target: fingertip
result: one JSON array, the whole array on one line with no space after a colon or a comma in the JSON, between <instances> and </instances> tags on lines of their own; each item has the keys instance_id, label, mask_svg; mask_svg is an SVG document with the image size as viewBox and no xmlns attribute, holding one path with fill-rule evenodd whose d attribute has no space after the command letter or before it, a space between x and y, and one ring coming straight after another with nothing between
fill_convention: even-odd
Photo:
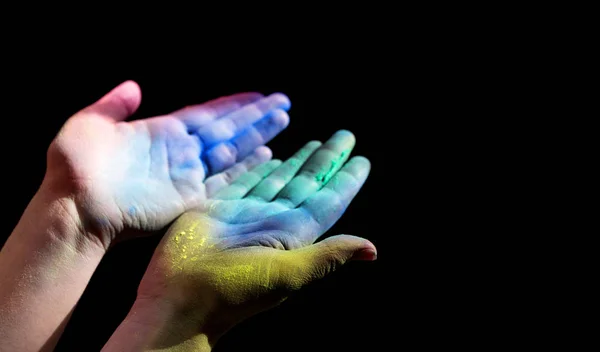
<instances>
[{"instance_id":1,"label":"fingertip","mask_svg":"<svg viewBox=\"0 0 600 352\"><path fill-rule=\"evenodd\" d=\"M128 107L133 107L137 108L141 101L141 89L138 83L132 80L127 80L116 87L113 91L119 90L119 94L121 98L127 101Z\"/></svg>"},{"instance_id":2,"label":"fingertip","mask_svg":"<svg viewBox=\"0 0 600 352\"><path fill-rule=\"evenodd\" d=\"M290 109L291 107L291 102L290 100L285 94L277 92L270 95L268 97L276 101L277 101L279 108L284 110L286 111Z\"/></svg>"},{"instance_id":3,"label":"fingertip","mask_svg":"<svg viewBox=\"0 0 600 352\"><path fill-rule=\"evenodd\" d=\"M370 160L363 156L354 156L351 160L351 162L361 166L369 169L371 168L371 164Z\"/></svg>"},{"instance_id":4,"label":"fingertip","mask_svg":"<svg viewBox=\"0 0 600 352\"><path fill-rule=\"evenodd\" d=\"M370 250L373 251L377 256L377 249L375 245L370 241L365 239L363 239L364 241L364 249Z\"/></svg>"},{"instance_id":5,"label":"fingertip","mask_svg":"<svg viewBox=\"0 0 600 352\"><path fill-rule=\"evenodd\" d=\"M282 160L278 159L274 159L269 162L273 167L277 167L281 165L282 164Z\"/></svg>"},{"instance_id":6,"label":"fingertip","mask_svg":"<svg viewBox=\"0 0 600 352\"><path fill-rule=\"evenodd\" d=\"M260 162L264 162L269 160L271 159L273 155L272 151L269 147L265 146L258 146L260 147L256 148L254 152L260 161Z\"/></svg>"},{"instance_id":7,"label":"fingertip","mask_svg":"<svg viewBox=\"0 0 600 352\"><path fill-rule=\"evenodd\" d=\"M325 239L319 243L322 248L326 248L328 252L335 252L344 253L345 257L351 260L375 260L377 257L377 249L370 241L360 237L344 234L333 236Z\"/></svg>"},{"instance_id":8,"label":"fingertip","mask_svg":"<svg viewBox=\"0 0 600 352\"><path fill-rule=\"evenodd\" d=\"M347 130L338 130L325 142L324 147L330 149L336 153L342 153L344 157L348 157L355 144L356 144L356 140L353 133Z\"/></svg>"},{"instance_id":9,"label":"fingertip","mask_svg":"<svg viewBox=\"0 0 600 352\"><path fill-rule=\"evenodd\" d=\"M346 138L350 138L353 140L355 140L356 139L354 134L350 131L345 129L343 129L336 131L333 136L337 136Z\"/></svg>"},{"instance_id":10,"label":"fingertip","mask_svg":"<svg viewBox=\"0 0 600 352\"><path fill-rule=\"evenodd\" d=\"M369 249L361 249L357 251L356 251L351 258L351 260L362 261L373 261L377 260L377 253L375 250Z\"/></svg>"},{"instance_id":11,"label":"fingertip","mask_svg":"<svg viewBox=\"0 0 600 352\"><path fill-rule=\"evenodd\" d=\"M304 147L304 148L309 149L315 149L319 148L322 144L322 142L317 140L311 140L313 141L309 141Z\"/></svg>"},{"instance_id":12,"label":"fingertip","mask_svg":"<svg viewBox=\"0 0 600 352\"><path fill-rule=\"evenodd\" d=\"M138 84L132 80L128 80L115 87L96 102L83 110L96 113L110 118L115 121L123 121L134 113L138 108L141 102L141 90Z\"/></svg>"},{"instance_id":13,"label":"fingertip","mask_svg":"<svg viewBox=\"0 0 600 352\"><path fill-rule=\"evenodd\" d=\"M358 180L366 180L369 174L371 169L371 165L370 161L366 158L362 156L355 156L348 161L344 167L345 171L351 174Z\"/></svg>"},{"instance_id":14,"label":"fingertip","mask_svg":"<svg viewBox=\"0 0 600 352\"><path fill-rule=\"evenodd\" d=\"M348 235L339 235L349 241L356 242L356 249L352 255L351 260L373 261L377 259L377 250L374 244L368 240L359 237Z\"/></svg>"},{"instance_id":15,"label":"fingertip","mask_svg":"<svg viewBox=\"0 0 600 352\"><path fill-rule=\"evenodd\" d=\"M127 87L127 89L140 89L139 85L136 81L132 80L127 80L125 81L118 86L121 87Z\"/></svg>"},{"instance_id":16,"label":"fingertip","mask_svg":"<svg viewBox=\"0 0 600 352\"><path fill-rule=\"evenodd\" d=\"M281 109L275 109L272 114L273 121L274 121L276 125L283 129L287 127L289 125L290 121L289 114L288 116L287 112Z\"/></svg>"}]
</instances>

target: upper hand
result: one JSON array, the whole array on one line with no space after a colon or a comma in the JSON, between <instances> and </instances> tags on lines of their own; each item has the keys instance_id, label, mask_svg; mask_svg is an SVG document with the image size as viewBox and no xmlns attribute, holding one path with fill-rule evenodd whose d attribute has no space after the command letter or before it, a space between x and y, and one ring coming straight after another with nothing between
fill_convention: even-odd
<instances>
[{"instance_id":1,"label":"upper hand","mask_svg":"<svg viewBox=\"0 0 600 352\"><path fill-rule=\"evenodd\" d=\"M74 199L83 225L107 247L116 236L125 230L148 231L159 230L185 211L198 206L232 176L224 170L255 152L246 162L247 167L271 158L268 148L255 149L274 137L288 125L289 118L286 112L290 106L288 98L280 93L265 97L257 93L244 93L221 98L199 105L193 106L162 116L128 122L123 121L135 112L141 102L141 91L135 82L128 81L114 89L94 104L77 113L67 121L52 143L48 151L47 170L43 186L67 194Z\"/></svg>"}]
</instances>

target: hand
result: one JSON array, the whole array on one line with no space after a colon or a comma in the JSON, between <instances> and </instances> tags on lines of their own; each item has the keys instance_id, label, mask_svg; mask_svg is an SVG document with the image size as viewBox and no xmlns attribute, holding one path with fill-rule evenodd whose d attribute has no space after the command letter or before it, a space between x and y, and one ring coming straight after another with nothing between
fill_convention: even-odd
<instances>
[{"instance_id":1,"label":"hand","mask_svg":"<svg viewBox=\"0 0 600 352\"><path fill-rule=\"evenodd\" d=\"M369 241L353 236L341 235L328 238L318 243L312 244L337 221L366 180L370 167L368 160L362 157L354 157L344 165L355 143L354 136L346 131L338 131L323 146L318 142L310 142L283 164L276 160L260 165L215 195L219 200L206 201L200 208L184 214L171 226L155 253L138 289L138 301L151 301L150 306L162 306L168 301L174 312L173 322L177 321L177 331L156 345L162 348L179 344L191 339L202 330L213 345L215 339L241 320L281 302L291 292L316 279L321 278L350 259L365 260L376 260L376 248Z\"/></svg>"},{"instance_id":2,"label":"hand","mask_svg":"<svg viewBox=\"0 0 600 352\"><path fill-rule=\"evenodd\" d=\"M289 118L285 111L290 107L289 99L280 93L265 97L257 93L244 93L221 98L162 116L130 122L122 122L135 112L141 101L141 91L135 82L128 81L114 89L96 103L77 113L66 122L48 150L47 172L42 187L73 199L83 227L107 248L116 236L126 230L146 232L161 229L186 210L198 206L229 179L231 174L221 172L249 155L257 148L271 139L287 126ZM271 155L268 149L257 149L253 158L246 161L246 166L269 159ZM242 165L233 170L244 169Z\"/></svg>"}]
</instances>

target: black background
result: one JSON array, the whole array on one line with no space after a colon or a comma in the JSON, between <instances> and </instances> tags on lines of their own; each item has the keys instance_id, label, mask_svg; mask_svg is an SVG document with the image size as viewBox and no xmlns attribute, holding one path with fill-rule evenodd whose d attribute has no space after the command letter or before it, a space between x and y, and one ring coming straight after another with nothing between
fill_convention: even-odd
<instances>
[{"instance_id":1,"label":"black background","mask_svg":"<svg viewBox=\"0 0 600 352\"><path fill-rule=\"evenodd\" d=\"M2 182L6 209L1 223L0 240L4 243L44 176L46 148L67 118L127 79L134 79L142 88L142 105L133 118L150 117L240 91L283 92L291 98L290 126L269 144L276 158L285 159L309 140L325 140L339 128L353 131L358 141L352 154L369 158L373 168L366 183L338 223L324 236L345 233L369 238L378 248L377 262L352 262L323 280L304 288L278 307L243 322L221 339L214 351L353 351L424 350L454 347L479 350L488 346L507 345L530 332L535 310L522 309L524 290L504 283L516 278L505 271L516 263L525 239L511 220L526 217L528 204L515 202L516 184L530 158L519 149L519 139L527 134L529 110L520 110L519 103L530 98L528 82L516 86L514 65L493 46L485 47L477 39L460 44L460 35L437 28L430 36L414 23L400 35L389 28L385 37L380 33L328 31L327 35L292 41L265 34L259 38L246 38L244 47L238 40L245 32L217 44L207 41L208 35L181 42L157 33L156 42L139 43L132 31L129 38L107 36L81 39L78 45L59 46L51 35L39 42L16 41L5 50L3 78ZM110 250L96 271L57 346L57 351L98 351L126 315L135 297L137 285L160 237L149 237L121 243ZM114 47L116 41L130 38L129 45ZM517 283L526 285L529 275Z\"/></svg>"},{"instance_id":2,"label":"black background","mask_svg":"<svg viewBox=\"0 0 600 352\"><path fill-rule=\"evenodd\" d=\"M423 5L423 12L406 3L402 9L366 8L308 6L293 9L275 8L285 14L264 22L250 15L246 27L233 26L232 12L189 11L187 19L183 10L154 16L124 13L124 8L104 6L111 13L100 19L87 15L62 20L42 12L46 24L27 11L29 22L4 23L1 79L2 91L2 178L4 209L0 229L0 244L6 240L43 178L46 148L66 119L126 79L136 80L142 88L142 104L135 119L163 114L182 107L240 91L283 92L291 98L290 126L269 144L277 158L286 159L309 139L325 140L340 127L351 130L358 139L353 154L369 157L373 170L365 185L338 223L326 235L348 233L370 239L378 248L379 259L372 263L351 263L325 279L298 292L278 308L258 315L235 328L219 342L215 351L355 351L426 350L455 347L480 351L503 345L513 347L524 336L537 346L535 327L553 312L540 302L545 295L528 292L545 264L536 262L532 270L521 261L540 251L530 235L547 236L537 220L526 224L536 209L536 188L547 175L531 175L549 145L537 141L547 123L563 126L566 110L558 110L556 71L550 58L555 57L555 36L545 36L546 27L533 25L533 33L522 29L513 17L539 18L538 8L530 13L508 7L509 16L496 7L474 14L472 5ZM135 297L136 288L159 237L122 242L107 254L93 277L59 343L57 351L98 351L127 313ZM538 50L539 40L550 40L552 50ZM213 28L200 28L212 19L218 22ZM563 138L561 133L551 133L548 139ZM133 24L132 19L143 19L145 24Z\"/></svg>"},{"instance_id":3,"label":"black background","mask_svg":"<svg viewBox=\"0 0 600 352\"><path fill-rule=\"evenodd\" d=\"M406 194L419 192L404 175L412 172L414 179L425 175L415 175L415 151L430 148L417 135L422 131L408 128L436 118L425 113L414 100L419 94L401 82L400 65L385 53L376 53L368 62L352 57L352 51L291 57L270 52L260 64L242 58L222 61L200 57L185 60L169 55L151 58L155 51L133 57L121 52L101 60L92 60L93 53L72 51L46 60L14 62L15 75L7 75L6 86L10 88L3 100L8 112L4 118L11 126L2 142L5 167L3 184L9 185L5 200L9 206L2 224L2 242L6 239L43 178L46 149L65 120L76 111L93 102L122 81L133 78L142 88L142 104L134 118L155 116L221 96L243 91L284 92L292 101L290 126L269 144L276 158L285 159L309 140L325 140L338 129L348 129L356 135L357 143L352 155L362 155L370 159L373 168L368 180L343 217L325 236L346 233L368 238L378 247L378 261L351 263L329 277L304 289L273 310L263 313L239 325L220 341L214 351L285 351L290 350L347 351L384 350L390 340L419 341L428 317L420 312L431 310L431 303L414 298L424 293L415 280L415 269L429 264L406 261L415 252L400 242L417 234L406 231L406 224L413 222L420 206L406 207ZM135 297L136 289L159 237L149 237L122 243L111 249L99 266L77 307L57 347L57 351L98 351L127 313Z\"/></svg>"}]
</instances>

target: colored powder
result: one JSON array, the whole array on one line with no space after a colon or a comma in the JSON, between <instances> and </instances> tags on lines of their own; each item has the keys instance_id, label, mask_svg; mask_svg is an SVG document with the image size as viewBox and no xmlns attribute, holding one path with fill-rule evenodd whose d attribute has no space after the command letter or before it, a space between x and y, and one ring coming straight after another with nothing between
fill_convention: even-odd
<instances>
[{"instance_id":1,"label":"colored powder","mask_svg":"<svg viewBox=\"0 0 600 352\"><path fill-rule=\"evenodd\" d=\"M254 267L250 265L237 265L230 267L222 271L223 279L233 281L243 279L247 280L250 278L251 274L254 270Z\"/></svg>"},{"instance_id":2,"label":"colored powder","mask_svg":"<svg viewBox=\"0 0 600 352\"><path fill-rule=\"evenodd\" d=\"M246 293L259 289L255 292L267 292L274 289L276 284L281 277L289 276L291 281L295 275L297 266L295 263L288 268L274 267L274 256L279 254L278 252L257 254L254 250L237 250L231 252L223 248L217 249L219 246L220 228L217 222L205 216L194 214L186 214L180 218L172 228L172 236L168 244L169 260L173 270L184 273L203 272L208 274L221 292L232 302L243 302L246 298ZM302 283L298 282L293 285L300 287Z\"/></svg>"},{"instance_id":3,"label":"colored powder","mask_svg":"<svg viewBox=\"0 0 600 352\"><path fill-rule=\"evenodd\" d=\"M346 155L348 155L348 151L347 150L342 152L340 156L338 158L331 161L331 165L329 169L325 172L321 172L316 175L315 177L316 181L321 183L322 184L326 184L333 176L337 171L338 170L340 165L344 160Z\"/></svg>"},{"instance_id":4,"label":"colored powder","mask_svg":"<svg viewBox=\"0 0 600 352\"><path fill-rule=\"evenodd\" d=\"M202 218L190 219L188 218L184 220L179 220L183 226L178 226L179 228L183 227L186 229L177 232L173 237L169 246L171 248L172 260L172 267L182 271L186 263L197 261L199 257L201 257L205 249L210 248L215 244L208 246L206 244L211 232L212 227L209 222Z\"/></svg>"}]
</instances>

